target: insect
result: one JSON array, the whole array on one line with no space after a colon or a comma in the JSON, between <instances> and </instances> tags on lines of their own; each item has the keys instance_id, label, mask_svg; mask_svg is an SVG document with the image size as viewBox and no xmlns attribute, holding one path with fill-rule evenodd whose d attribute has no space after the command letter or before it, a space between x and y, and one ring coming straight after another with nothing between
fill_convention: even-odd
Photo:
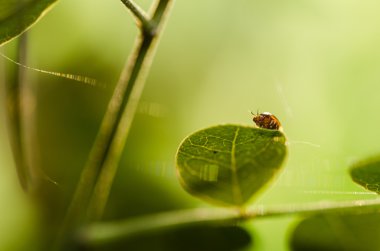
<instances>
[{"instance_id":1,"label":"insect","mask_svg":"<svg viewBox=\"0 0 380 251\"><path fill-rule=\"evenodd\" d=\"M253 116L253 120L258 127L268 129L274 130L278 130L281 128L281 124L277 118L272 114L268 112L260 113L255 114L251 112L251 113Z\"/></svg>"}]
</instances>

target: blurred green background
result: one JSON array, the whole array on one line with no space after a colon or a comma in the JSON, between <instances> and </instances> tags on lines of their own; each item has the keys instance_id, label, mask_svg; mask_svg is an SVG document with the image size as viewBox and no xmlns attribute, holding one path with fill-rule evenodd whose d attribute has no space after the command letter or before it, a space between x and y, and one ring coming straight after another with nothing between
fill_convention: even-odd
<instances>
[{"instance_id":1,"label":"blurred green background","mask_svg":"<svg viewBox=\"0 0 380 251\"><path fill-rule=\"evenodd\" d=\"M175 175L174 156L180 141L191 132L214 124L227 123L253 124L248 110L268 111L276 115L282 123L289 142L289 155L286 167L278 180L252 203L265 205L292 204L325 200L373 199L373 194L364 192L350 180L347 170L352 161L378 153L379 130L380 52L380 1L335 0L281 1L248 0L232 1L209 0L176 1L157 52L112 191L105 219L119 219L136 215L173 209L209 206L186 193L179 185ZM61 215L62 207L69 199L95 136L113 88L137 33L133 18L119 1L85 0L61 0L47 15L30 30L28 65L46 70L90 76L106 84L107 88L95 87L28 70L29 85L35 94L35 118L25 130L26 135L32 135L37 141L29 150L36 166L40 166L46 175L59 185L47 182L47 194L51 190L50 199L52 214ZM39 222L35 207L22 193L19 187L7 137L4 111L2 107L0 130L0 250L24 250L37 240ZM254 236L254 246L245 250L288 250L287 239L299 217L285 217L253 221L244 225ZM6 55L12 55L14 41L4 46ZM6 69L14 67L11 62L1 60ZM145 7L149 6L149 1L136 1Z\"/></svg>"}]
</instances>

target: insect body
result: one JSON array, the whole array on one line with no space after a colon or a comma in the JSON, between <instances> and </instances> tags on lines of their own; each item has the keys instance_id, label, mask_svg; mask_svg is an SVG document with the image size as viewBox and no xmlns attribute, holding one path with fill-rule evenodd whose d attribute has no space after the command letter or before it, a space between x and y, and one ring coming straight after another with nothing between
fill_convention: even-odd
<instances>
[{"instance_id":1,"label":"insect body","mask_svg":"<svg viewBox=\"0 0 380 251\"><path fill-rule=\"evenodd\" d=\"M277 118L272 114L268 112L263 112L265 113L259 113L255 114L251 113L254 115L253 120L258 127L268 129L275 130L279 130L281 126L281 124Z\"/></svg>"}]
</instances>

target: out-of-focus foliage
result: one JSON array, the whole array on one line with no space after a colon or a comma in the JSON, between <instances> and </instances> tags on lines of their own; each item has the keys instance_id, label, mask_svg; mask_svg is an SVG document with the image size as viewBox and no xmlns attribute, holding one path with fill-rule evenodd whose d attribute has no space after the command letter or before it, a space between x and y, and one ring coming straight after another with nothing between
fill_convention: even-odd
<instances>
[{"instance_id":1,"label":"out-of-focus foliage","mask_svg":"<svg viewBox=\"0 0 380 251\"><path fill-rule=\"evenodd\" d=\"M293 251L353 251L375 251L380 249L380 244L378 240L380 233L380 216L377 211L376 213L366 214L325 214L311 217L304 220L297 226L291 238L291 246Z\"/></svg>"},{"instance_id":2,"label":"out-of-focus foliage","mask_svg":"<svg viewBox=\"0 0 380 251\"><path fill-rule=\"evenodd\" d=\"M254 243L253 236L243 228L236 226L220 226L198 225L193 226L179 227L176 229L163 229L159 231L148 232L140 235L130 237L130 238L109 244L99 245L93 248L97 251L105 250L118 250L126 247L132 250L136 250L147 251L151 250L162 251L174 251L179 250L190 251L197 250L201 251L218 250L222 251L241 250L245 248L252 248Z\"/></svg>"},{"instance_id":3,"label":"out-of-focus foliage","mask_svg":"<svg viewBox=\"0 0 380 251\"><path fill-rule=\"evenodd\" d=\"M364 187L364 188L377 193L380 193L380 158L376 157L378 158L373 158L359 162L352 166L350 173L353 180L360 185Z\"/></svg>"}]
</instances>

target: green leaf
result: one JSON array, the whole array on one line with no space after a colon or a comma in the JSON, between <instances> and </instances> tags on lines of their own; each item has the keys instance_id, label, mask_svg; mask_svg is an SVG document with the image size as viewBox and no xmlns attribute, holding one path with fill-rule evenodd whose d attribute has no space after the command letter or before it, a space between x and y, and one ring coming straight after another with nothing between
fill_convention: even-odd
<instances>
[{"instance_id":1,"label":"green leaf","mask_svg":"<svg viewBox=\"0 0 380 251\"><path fill-rule=\"evenodd\" d=\"M380 244L379 240L380 234L380 215L377 211L376 213L360 214L348 214L344 215L332 214L326 214L314 216L303 220L295 229L290 241L291 249L295 251L376 251L380 250Z\"/></svg>"},{"instance_id":2,"label":"green leaf","mask_svg":"<svg viewBox=\"0 0 380 251\"><path fill-rule=\"evenodd\" d=\"M379 194L380 192L380 157L375 157L377 158L373 158L359 162L354 165L353 166L350 171L351 176L354 181L365 188L371 191L373 191Z\"/></svg>"},{"instance_id":3,"label":"green leaf","mask_svg":"<svg viewBox=\"0 0 380 251\"><path fill-rule=\"evenodd\" d=\"M52 5L52 4L58 0L0 0L0 45L19 35L27 29L39 19Z\"/></svg>"},{"instance_id":4,"label":"green leaf","mask_svg":"<svg viewBox=\"0 0 380 251\"><path fill-rule=\"evenodd\" d=\"M285 159L287 150L286 143L286 139L283 133L277 130L271 130L245 126L235 125L220 125L198 131L186 138L179 147L176 158L177 172L182 186L191 194L213 203L232 206L240 206L244 204L278 173Z\"/></svg>"}]
</instances>

